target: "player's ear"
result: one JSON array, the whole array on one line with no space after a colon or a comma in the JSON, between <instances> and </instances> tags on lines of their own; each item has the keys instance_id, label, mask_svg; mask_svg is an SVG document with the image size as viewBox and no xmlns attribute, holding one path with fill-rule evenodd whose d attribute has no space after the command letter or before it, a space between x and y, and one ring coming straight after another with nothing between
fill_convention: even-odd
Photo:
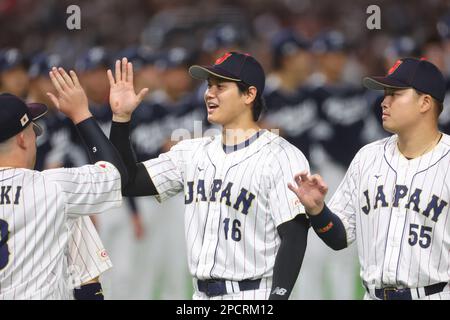
<instances>
[{"instance_id":1,"label":"player's ear","mask_svg":"<svg viewBox=\"0 0 450 320\"><path fill-rule=\"evenodd\" d=\"M421 106L420 107L420 111L423 113L428 112L432 109L433 105L432 97L431 96L427 94L424 94L419 96Z\"/></svg>"},{"instance_id":2,"label":"player's ear","mask_svg":"<svg viewBox=\"0 0 450 320\"><path fill-rule=\"evenodd\" d=\"M26 149L26 134L24 129L23 131L22 131L16 135L15 139L18 146L23 149Z\"/></svg>"},{"instance_id":3,"label":"player's ear","mask_svg":"<svg viewBox=\"0 0 450 320\"><path fill-rule=\"evenodd\" d=\"M250 104L254 102L256 98L257 92L257 91L256 87L252 86L250 86L247 91L245 95L246 95L245 103L248 104Z\"/></svg>"}]
</instances>

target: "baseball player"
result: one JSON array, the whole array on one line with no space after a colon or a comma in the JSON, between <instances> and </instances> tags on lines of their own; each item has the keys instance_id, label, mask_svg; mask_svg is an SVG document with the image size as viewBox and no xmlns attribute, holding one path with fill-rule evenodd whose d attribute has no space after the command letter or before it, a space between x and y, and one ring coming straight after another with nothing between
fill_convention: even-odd
<instances>
[{"instance_id":1,"label":"baseball player","mask_svg":"<svg viewBox=\"0 0 450 320\"><path fill-rule=\"evenodd\" d=\"M43 102L49 107L45 117L36 120L37 124L43 128L43 134L38 137L36 141L37 149L36 160L34 169L38 171L61 167L72 167L74 163L82 161L75 159L76 155L70 136L71 121L58 111L51 100L45 93L50 91L56 93L48 73L53 66L62 64L61 55L40 53L32 58L29 71L30 87L27 101ZM111 268L112 264L92 223L86 215L73 221L69 228L70 232L67 251L68 268L76 299L103 299L103 295L98 293L102 289L98 277L107 270ZM84 150L82 152L81 156L84 161ZM67 149L71 150L70 154Z\"/></svg>"},{"instance_id":2,"label":"baseball player","mask_svg":"<svg viewBox=\"0 0 450 320\"><path fill-rule=\"evenodd\" d=\"M139 195L156 195L159 202L184 191L185 215L185 234L187 246L189 268L194 280L194 299L287 299L298 275L304 255L309 224L304 213L304 208L288 191L286 187L290 173L299 169L309 170L308 162L301 152L282 138L268 131L261 130L256 122L264 105L262 98L265 81L265 74L260 64L250 55L230 51L221 57L211 66L192 66L189 70L192 77L208 81L208 86L204 96L209 121L222 126L222 135L181 141L167 152L154 159L136 163L129 141L129 123L131 114L145 94L146 89L135 95L133 87L132 64L125 58L116 62L115 77L108 71L111 86L110 103L113 113L113 121L110 138L123 156L132 180L123 190L124 194Z\"/></svg>"},{"instance_id":3,"label":"baseball player","mask_svg":"<svg viewBox=\"0 0 450 320\"><path fill-rule=\"evenodd\" d=\"M0 135L0 147L2 151L0 157L1 190L0 213L0 299L72 299L73 295L68 279L69 273L68 260L65 256L71 223L77 217L106 210L121 204L121 183L126 184L128 177L120 157L103 134L93 119L88 109L87 99L74 72L69 75L64 70L55 68L50 74L53 83L59 95L48 94L57 107L73 121L86 144L92 162L97 164L77 168L48 170L41 172L32 170L36 157L36 136L41 133L41 129L34 121L45 114L47 106L40 104L26 104L17 97L9 94L0 95L1 128Z\"/></svg>"},{"instance_id":4,"label":"baseball player","mask_svg":"<svg viewBox=\"0 0 450 320\"><path fill-rule=\"evenodd\" d=\"M134 276L133 283L133 297L149 299L185 299L191 296L192 287L189 282L190 278L186 261L186 250L185 246L183 216L179 213L184 211L184 198L181 193L160 204L154 197L140 197L136 199L141 212L146 212L142 216L149 231L137 249L132 271ZM164 91L149 97L141 103L134 113L130 126L130 138L136 153L137 162L157 157L161 153L167 151L173 146L174 142L171 136L177 129L184 134L192 132L195 121L203 118L203 107L199 108L190 92L192 85L192 78L187 74L186 69L195 56L188 50L181 47L173 47L159 53L154 59L153 63L160 71L159 80ZM140 60L132 59L134 74L138 77L142 71L137 65ZM149 264L153 265L151 270L147 269ZM167 244L162 248L161 243Z\"/></svg>"},{"instance_id":5,"label":"baseball player","mask_svg":"<svg viewBox=\"0 0 450 320\"><path fill-rule=\"evenodd\" d=\"M328 187L319 175L310 176L305 171L294 176L297 186L290 184L289 188L299 197L311 219L312 226L325 243L336 250L344 248L356 240L361 267L360 274L366 289L365 299L450 299L449 266L450 233L449 206L450 201L449 184L450 136L438 131L438 118L443 106L445 91L445 81L438 68L426 60L410 58L405 58L397 61L385 77L366 77L363 84L370 89L384 90L385 96L382 105L383 128L394 135L364 146L355 156L343 180L327 207L323 202Z\"/></svg>"}]
</instances>

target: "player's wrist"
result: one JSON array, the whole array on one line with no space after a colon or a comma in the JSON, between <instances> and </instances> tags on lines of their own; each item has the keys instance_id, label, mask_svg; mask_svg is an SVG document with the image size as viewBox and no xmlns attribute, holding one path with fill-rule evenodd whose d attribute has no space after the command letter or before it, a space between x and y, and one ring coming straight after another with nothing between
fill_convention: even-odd
<instances>
[{"instance_id":1,"label":"player's wrist","mask_svg":"<svg viewBox=\"0 0 450 320\"><path fill-rule=\"evenodd\" d=\"M324 209L324 207L325 205L323 201L321 204L313 207L306 208L306 213L310 216L316 216L320 214Z\"/></svg>"},{"instance_id":2,"label":"player's wrist","mask_svg":"<svg viewBox=\"0 0 450 320\"><path fill-rule=\"evenodd\" d=\"M91 117L92 117L92 115L90 111L88 110L81 112L72 115L68 115L68 116L75 125L76 125Z\"/></svg>"},{"instance_id":3,"label":"player's wrist","mask_svg":"<svg viewBox=\"0 0 450 320\"><path fill-rule=\"evenodd\" d=\"M119 122L122 123L131 121L131 114L113 114L112 120L115 122Z\"/></svg>"}]
</instances>

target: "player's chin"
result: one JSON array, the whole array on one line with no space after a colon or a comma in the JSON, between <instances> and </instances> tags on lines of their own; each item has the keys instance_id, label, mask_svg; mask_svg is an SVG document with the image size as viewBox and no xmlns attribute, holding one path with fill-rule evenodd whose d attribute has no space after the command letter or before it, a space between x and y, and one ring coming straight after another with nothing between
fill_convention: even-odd
<instances>
[{"instance_id":1,"label":"player's chin","mask_svg":"<svg viewBox=\"0 0 450 320\"><path fill-rule=\"evenodd\" d=\"M390 133L391 133L395 134L397 131L393 125L387 121L383 121L382 125L384 129L385 130Z\"/></svg>"},{"instance_id":2,"label":"player's chin","mask_svg":"<svg viewBox=\"0 0 450 320\"><path fill-rule=\"evenodd\" d=\"M207 117L207 119L209 123L219 125L223 123L220 121L220 117L219 117L215 114L208 114Z\"/></svg>"}]
</instances>

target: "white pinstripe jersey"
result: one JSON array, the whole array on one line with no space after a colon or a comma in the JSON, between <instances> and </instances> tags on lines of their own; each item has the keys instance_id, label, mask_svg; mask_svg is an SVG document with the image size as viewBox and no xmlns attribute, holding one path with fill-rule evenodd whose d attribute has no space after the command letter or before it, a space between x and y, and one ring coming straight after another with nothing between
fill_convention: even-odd
<instances>
[{"instance_id":1,"label":"white pinstripe jersey","mask_svg":"<svg viewBox=\"0 0 450 320\"><path fill-rule=\"evenodd\" d=\"M67 222L72 222L69 228L70 236L69 236L67 257L68 261L68 268L70 276L69 286L72 288L78 288L81 284L91 280L99 276L112 267L112 263L96 230L89 216L84 216L74 220L72 219Z\"/></svg>"},{"instance_id":2,"label":"white pinstripe jersey","mask_svg":"<svg viewBox=\"0 0 450 320\"><path fill-rule=\"evenodd\" d=\"M68 283L69 271L67 266L68 260L65 254L71 229L76 218L96 212L100 212L121 205L121 196L120 175L115 167L105 161L94 165L89 165L79 168L46 170L41 172L26 169L4 168L0 170L0 222L1 234L0 257L0 299L71 299L73 296Z\"/></svg>"},{"instance_id":3,"label":"white pinstripe jersey","mask_svg":"<svg viewBox=\"0 0 450 320\"><path fill-rule=\"evenodd\" d=\"M388 286L420 288L431 284L450 281L450 221L449 217L450 189L450 136L444 134L441 140L434 149L418 158L408 160L398 151L396 135L377 141L362 148L353 159L344 179L331 200L330 209L341 218L346 229L348 243L357 241L361 271L361 278L368 287L384 287Z\"/></svg>"},{"instance_id":4,"label":"white pinstripe jersey","mask_svg":"<svg viewBox=\"0 0 450 320\"><path fill-rule=\"evenodd\" d=\"M291 182L295 173L302 170L309 170L309 164L301 152L282 138L268 131L262 131L259 137L255 139L247 146L230 153L225 153L222 144L221 136L203 138L183 141L174 146L170 151L144 163L159 193L157 199L161 201L178 193L184 191L185 195L185 235L187 243L188 263L192 275L199 279L222 279L233 280L254 279L272 276L275 257L280 244L280 240L276 227L282 223L292 219L298 214L304 214L305 210L298 200L287 188L287 183Z\"/></svg>"}]
</instances>

